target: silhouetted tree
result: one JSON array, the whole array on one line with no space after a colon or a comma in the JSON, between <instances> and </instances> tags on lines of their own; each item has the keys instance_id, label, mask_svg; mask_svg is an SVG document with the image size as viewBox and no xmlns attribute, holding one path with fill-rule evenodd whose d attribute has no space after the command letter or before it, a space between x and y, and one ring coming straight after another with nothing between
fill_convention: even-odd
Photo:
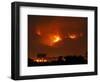
<instances>
[{"instance_id":1,"label":"silhouetted tree","mask_svg":"<svg viewBox=\"0 0 100 82\"><path fill-rule=\"evenodd\" d=\"M57 63L58 61L58 64L63 64L64 63L63 56L59 56L58 59Z\"/></svg>"},{"instance_id":2,"label":"silhouetted tree","mask_svg":"<svg viewBox=\"0 0 100 82\"><path fill-rule=\"evenodd\" d=\"M68 64L85 64L86 63L86 59L85 61L84 57L80 56L69 56L65 57L65 62Z\"/></svg>"}]
</instances>

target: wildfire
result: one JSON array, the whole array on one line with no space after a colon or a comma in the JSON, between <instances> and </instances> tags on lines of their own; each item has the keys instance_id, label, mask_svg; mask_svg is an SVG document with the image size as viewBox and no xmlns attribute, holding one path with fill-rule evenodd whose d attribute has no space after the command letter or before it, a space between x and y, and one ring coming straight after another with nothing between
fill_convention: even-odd
<instances>
[{"instance_id":1,"label":"wildfire","mask_svg":"<svg viewBox=\"0 0 100 82\"><path fill-rule=\"evenodd\" d=\"M74 40L83 36L83 34L81 33L77 34L79 33L68 33L64 36L61 35L64 35L58 32L60 31L55 32L51 32L49 33L48 31L48 34L45 34L44 30L43 33L39 28L36 33L37 33L37 35L41 36L41 42L46 45L50 46L54 46L55 47L54 45L56 45L54 44L66 38L67 39L69 39Z\"/></svg>"},{"instance_id":2,"label":"wildfire","mask_svg":"<svg viewBox=\"0 0 100 82\"><path fill-rule=\"evenodd\" d=\"M62 40L61 36L57 34L48 34L47 36L42 39L43 44L50 46L54 46L54 44Z\"/></svg>"},{"instance_id":3,"label":"wildfire","mask_svg":"<svg viewBox=\"0 0 100 82\"><path fill-rule=\"evenodd\" d=\"M56 43L60 41L61 40L63 39L58 35L53 35L55 34L49 36L51 37L48 38L49 42L49 45L52 46Z\"/></svg>"},{"instance_id":4,"label":"wildfire","mask_svg":"<svg viewBox=\"0 0 100 82\"><path fill-rule=\"evenodd\" d=\"M61 37L56 35L55 35L53 36L52 37L52 42L56 43L57 41L58 43L61 39Z\"/></svg>"}]
</instances>

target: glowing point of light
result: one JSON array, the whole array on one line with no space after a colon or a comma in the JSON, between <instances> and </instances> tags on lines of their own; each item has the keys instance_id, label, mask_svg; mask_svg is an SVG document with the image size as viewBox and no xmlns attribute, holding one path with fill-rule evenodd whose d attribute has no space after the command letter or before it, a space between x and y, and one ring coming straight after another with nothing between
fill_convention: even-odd
<instances>
[{"instance_id":1,"label":"glowing point of light","mask_svg":"<svg viewBox=\"0 0 100 82\"><path fill-rule=\"evenodd\" d=\"M34 60L38 63L41 62L47 62L47 60L45 59L38 59Z\"/></svg>"},{"instance_id":2,"label":"glowing point of light","mask_svg":"<svg viewBox=\"0 0 100 82\"><path fill-rule=\"evenodd\" d=\"M69 38L72 39L76 39L77 37L77 36L73 34L74 35L69 35Z\"/></svg>"},{"instance_id":3,"label":"glowing point of light","mask_svg":"<svg viewBox=\"0 0 100 82\"><path fill-rule=\"evenodd\" d=\"M44 62L47 62L47 60L44 60Z\"/></svg>"},{"instance_id":4,"label":"glowing point of light","mask_svg":"<svg viewBox=\"0 0 100 82\"><path fill-rule=\"evenodd\" d=\"M36 61L37 62L39 62L38 58Z\"/></svg>"},{"instance_id":5,"label":"glowing point of light","mask_svg":"<svg viewBox=\"0 0 100 82\"><path fill-rule=\"evenodd\" d=\"M41 33L39 29L37 32L38 35L41 35Z\"/></svg>"}]
</instances>

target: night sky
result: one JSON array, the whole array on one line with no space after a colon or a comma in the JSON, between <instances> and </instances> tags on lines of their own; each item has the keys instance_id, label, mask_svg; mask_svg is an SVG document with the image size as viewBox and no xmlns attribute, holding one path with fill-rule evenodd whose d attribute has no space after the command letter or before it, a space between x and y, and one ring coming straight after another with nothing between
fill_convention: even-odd
<instances>
[{"instance_id":1,"label":"night sky","mask_svg":"<svg viewBox=\"0 0 100 82\"><path fill-rule=\"evenodd\" d=\"M83 17L71 17L65 16L67 17L61 16L46 16L32 15L28 15L28 57L32 58L36 56L39 53L43 53L47 54L48 57L53 57L64 56L75 55L79 55L86 56L87 50L87 18Z\"/></svg>"}]
</instances>

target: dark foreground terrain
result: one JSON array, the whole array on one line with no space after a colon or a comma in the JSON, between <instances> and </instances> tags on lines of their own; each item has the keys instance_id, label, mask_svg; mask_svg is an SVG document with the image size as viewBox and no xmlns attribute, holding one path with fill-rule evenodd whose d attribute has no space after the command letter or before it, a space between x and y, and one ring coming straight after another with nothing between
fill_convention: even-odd
<instances>
[{"instance_id":1,"label":"dark foreground terrain","mask_svg":"<svg viewBox=\"0 0 100 82\"><path fill-rule=\"evenodd\" d=\"M43 66L56 65L70 65L83 64L87 64L87 61L84 57L80 56L68 56L64 57L60 56L57 58L57 61L45 62L34 62L32 59L28 58L28 66Z\"/></svg>"}]
</instances>

